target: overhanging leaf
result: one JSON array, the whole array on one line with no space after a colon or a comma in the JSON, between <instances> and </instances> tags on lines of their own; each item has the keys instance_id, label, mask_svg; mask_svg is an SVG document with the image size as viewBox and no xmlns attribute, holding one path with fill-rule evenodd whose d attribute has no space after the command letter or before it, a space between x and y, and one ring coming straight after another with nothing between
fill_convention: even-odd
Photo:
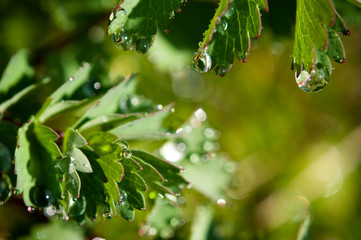
<instances>
[{"instance_id":1,"label":"overhanging leaf","mask_svg":"<svg viewBox=\"0 0 361 240\"><path fill-rule=\"evenodd\" d=\"M214 68L217 74L224 77L230 69L233 63L235 57L244 62L246 61L249 54L250 46L250 39L259 37L261 30L260 8L264 9L268 11L267 0L221 0L218 8L209 26L208 30L205 31L202 43L200 43L199 48L193 60L193 65L196 70L200 72L206 72Z\"/></svg>"},{"instance_id":2,"label":"overhanging leaf","mask_svg":"<svg viewBox=\"0 0 361 240\"><path fill-rule=\"evenodd\" d=\"M138 52L146 53L152 44L158 27L162 31L168 31L171 22L175 15L175 12L180 12L187 0L141 0L137 1L129 0L123 0L119 5L115 7L110 17L110 21L107 32L109 35L113 34L113 40L118 46L122 46L124 50L130 50L135 47Z\"/></svg>"},{"instance_id":3,"label":"overhanging leaf","mask_svg":"<svg viewBox=\"0 0 361 240\"><path fill-rule=\"evenodd\" d=\"M345 35L350 35L350 32L341 17L336 11L331 0L299 0L297 3L296 28L294 48L292 63L292 67L296 72L296 80L299 87L308 92L315 92L324 88L328 83L332 71L332 67L328 57L339 63L344 63L346 59L345 51L341 40L337 32L339 32Z\"/></svg>"}]
</instances>

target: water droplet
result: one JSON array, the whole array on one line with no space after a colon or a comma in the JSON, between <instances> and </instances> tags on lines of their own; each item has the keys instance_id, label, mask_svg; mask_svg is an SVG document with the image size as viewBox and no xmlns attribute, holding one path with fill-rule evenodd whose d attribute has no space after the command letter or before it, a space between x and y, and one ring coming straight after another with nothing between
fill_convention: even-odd
<instances>
[{"instance_id":1,"label":"water droplet","mask_svg":"<svg viewBox=\"0 0 361 240\"><path fill-rule=\"evenodd\" d=\"M205 49L200 55L195 58L194 57L193 63L192 65L195 70L201 73L206 72L210 70L212 66L212 61L210 56Z\"/></svg>"},{"instance_id":2,"label":"water droplet","mask_svg":"<svg viewBox=\"0 0 361 240\"><path fill-rule=\"evenodd\" d=\"M127 201L127 193L124 191L120 191L120 200L119 204L120 206L124 206L124 205Z\"/></svg>"},{"instance_id":3,"label":"water droplet","mask_svg":"<svg viewBox=\"0 0 361 240\"><path fill-rule=\"evenodd\" d=\"M217 66L215 69L216 73L220 76L223 77L227 74L231 67L231 65L225 66L227 65L220 65L222 66Z\"/></svg>"},{"instance_id":4,"label":"water droplet","mask_svg":"<svg viewBox=\"0 0 361 240\"><path fill-rule=\"evenodd\" d=\"M183 128L179 128L176 130L176 134L180 134L185 130Z\"/></svg>"},{"instance_id":5,"label":"water droplet","mask_svg":"<svg viewBox=\"0 0 361 240\"><path fill-rule=\"evenodd\" d=\"M70 77L69 80L69 82L72 82L74 79L74 77Z\"/></svg>"},{"instance_id":6,"label":"water droplet","mask_svg":"<svg viewBox=\"0 0 361 240\"><path fill-rule=\"evenodd\" d=\"M298 77L296 72L296 81L299 87L303 90L307 92L317 92L321 90L325 87L327 86L329 79L329 72L327 72L327 69L323 68L315 67L314 72L313 70L311 73L307 73L309 72L305 70L302 70Z\"/></svg>"},{"instance_id":7,"label":"water droplet","mask_svg":"<svg viewBox=\"0 0 361 240\"><path fill-rule=\"evenodd\" d=\"M158 104L156 107L157 110L162 110L163 109L163 105L162 104Z\"/></svg>"},{"instance_id":8,"label":"water droplet","mask_svg":"<svg viewBox=\"0 0 361 240\"><path fill-rule=\"evenodd\" d=\"M4 144L0 143L0 171L7 171L10 167L12 162L11 155L9 150Z\"/></svg>"},{"instance_id":9,"label":"water droplet","mask_svg":"<svg viewBox=\"0 0 361 240\"><path fill-rule=\"evenodd\" d=\"M124 50L132 50L133 48L133 38L130 34L129 36L128 34L123 32L123 33L120 34L120 43Z\"/></svg>"},{"instance_id":10,"label":"water droplet","mask_svg":"<svg viewBox=\"0 0 361 240\"><path fill-rule=\"evenodd\" d=\"M54 198L52 193L51 190L43 186L34 186L30 191L30 199L33 204L40 207L45 207L49 206L54 202Z\"/></svg>"},{"instance_id":11,"label":"water droplet","mask_svg":"<svg viewBox=\"0 0 361 240\"><path fill-rule=\"evenodd\" d=\"M205 112L202 108L198 108L200 109L196 110L194 114L196 118L200 121L205 121L207 117L206 113Z\"/></svg>"},{"instance_id":12,"label":"water droplet","mask_svg":"<svg viewBox=\"0 0 361 240\"><path fill-rule=\"evenodd\" d=\"M102 214L102 215L105 220L110 220L112 217L111 213L107 211Z\"/></svg>"},{"instance_id":13,"label":"water droplet","mask_svg":"<svg viewBox=\"0 0 361 240\"><path fill-rule=\"evenodd\" d=\"M110 34L118 32L123 28L126 22L128 17L126 11L118 5L112 12L109 17L109 21L110 20L108 25L107 34Z\"/></svg>"},{"instance_id":14,"label":"water droplet","mask_svg":"<svg viewBox=\"0 0 361 240\"><path fill-rule=\"evenodd\" d=\"M227 29L228 25L225 19L221 19L217 22L216 27L216 31L221 33L222 35L226 33L225 32Z\"/></svg>"},{"instance_id":15,"label":"water droplet","mask_svg":"<svg viewBox=\"0 0 361 240\"><path fill-rule=\"evenodd\" d=\"M76 201L73 201L72 205L70 207L69 212L69 216L73 218L73 217L77 217L83 215L85 211L86 207L86 201L84 196L82 196L78 199L76 198L75 197Z\"/></svg>"},{"instance_id":16,"label":"water droplet","mask_svg":"<svg viewBox=\"0 0 361 240\"><path fill-rule=\"evenodd\" d=\"M101 87L101 83L99 82L95 82L94 85L94 89L99 90Z\"/></svg>"},{"instance_id":17,"label":"water droplet","mask_svg":"<svg viewBox=\"0 0 361 240\"><path fill-rule=\"evenodd\" d=\"M65 222L69 221L69 216L63 216L63 221L65 221Z\"/></svg>"},{"instance_id":18,"label":"water droplet","mask_svg":"<svg viewBox=\"0 0 361 240\"><path fill-rule=\"evenodd\" d=\"M136 44L136 48L137 52L144 54L147 53L151 45L151 41L146 40L148 39L141 38L137 40Z\"/></svg>"},{"instance_id":19,"label":"water droplet","mask_svg":"<svg viewBox=\"0 0 361 240\"><path fill-rule=\"evenodd\" d=\"M76 169L75 159L72 157L68 155L66 155L61 159L59 163L59 167L63 173L67 173L68 174L73 173Z\"/></svg>"},{"instance_id":20,"label":"water droplet","mask_svg":"<svg viewBox=\"0 0 361 240\"><path fill-rule=\"evenodd\" d=\"M0 205L2 205L7 202L10 197L12 193L12 186L11 181L7 174L0 172Z\"/></svg>"},{"instance_id":21,"label":"water droplet","mask_svg":"<svg viewBox=\"0 0 361 240\"><path fill-rule=\"evenodd\" d=\"M16 195L20 194L20 190L18 189L14 189L13 194Z\"/></svg>"},{"instance_id":22,"label":"water droplet","mask_svg":"<svg viewBox=\"0 0 361 240\"><path fill-rule=\"evenodd\" d=\"M122 154L123 157L128 159L132 157L132 152L129 150L124 150Z\"/></svg>"},{"instance_id":23,"label":"water droplet","mask_svg":"<svg viewBox=\"0 0 361 240\"><path fill-rule=\"evenodd\" d=\"M229 18L234 14L235 10L233 5L232 2L231 2L228 7L228 10L227 8L225 15L224 13L225 17Z\"/></svg>"},{"instance_id":24,"label":"water droplet","mask_svg":"<svg viewBox=\"0 0 361 240\"><path fill-rule=\"evenodd\" d=\"M221 207L225 207L226 205L226 201L223 199L218 199L217 201L217 205Z\"/></svg>"},{"instance_id":25,"label":"water droplet","mask_svg":"<svg viewBox=\"0 0 361 240\"><path fill-rule=\"evenodd\" d=\"M149 195L150 200L151 199L155 199L157 195L156 192L150 192Z\"/></svg>"}]
</instances>

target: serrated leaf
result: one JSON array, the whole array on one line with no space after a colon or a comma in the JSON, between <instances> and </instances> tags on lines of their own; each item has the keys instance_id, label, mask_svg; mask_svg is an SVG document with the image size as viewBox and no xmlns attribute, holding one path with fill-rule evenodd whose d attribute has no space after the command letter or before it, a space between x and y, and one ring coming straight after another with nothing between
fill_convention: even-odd
<instances>
[{"instance_id":1,"label":"serrated leaf","mask_svg":"<svg viewBox=\"0 0 361 240\"><path fill-rule=\"evenodd\" d=\"M71 128L68 128L64 135L63 142L63 149L64 155L70 157L74 162L75 169L79 171L89 173L93 171L88 159L84 153L79 149L88 143L86 141L80 133Z\"/></svg>"},{"instance_id":2,"label":"serrated leaf","mask_svg":"<svg viewBox=\"0 0 361 240\"><path fill-rule=\"evenodd\" d=\"M97 104L87 111L81 119L76 123L74 127L77 128L79 127L87 121L96 118L96 117L108 115L116 112L119 107L119 101L122 96L133 93L137 84L137 80L135 75L131 75L125 80L117 85L117 86L110 89L108 91L104 96L99 99Z\"/></svg>"},{"instance_id":3,"label":"serrated leaf","mask_svg":"<svg viewBox=\"0 0 361 240\"><path fill-rule=\"evenodd\" d=\"M8 64L1 78L0 83L0 94L7 93L8 90L13 87L21 80L24 75L32 75L33 71L31 67L29 66L27 58L27 50L23 49L22 49L17 52L17 53L13 55Z\"/></svg>"},{"instance_id":4,"label":"serrated leaf","mask_svg":"<svg viewBox=\"0 0 361 240\"><path fill-rule=\"evenodd\" d=\"M250 39L259 37L261 30L260 7L268 11L267 0L221 0L218 8L211 22L207 31L205 31L202 43L200 43L199 48L193 60L193 65L196 70L200 72L206 72L214 68L217 74L224 77L230 69L233 63L235 57L244 62L246 61L249 54L250 46Z\"/></svg>"},{"instance_id":5,"label":"serrated leaf","mask_svg":"<svg viewBox=\"0 0 361 240\"><path fill-rule=\"evenodd\" d=\"M116 209L119 214L125 219L129 221L133 221L133 220L135 216L135 212L133 208L129 203L130 202L124 202L126 203L122 206L116 206Z\"/></svg>"},{"instance_id":6,"label":"serrated leaf","mask_svg":"<svg viewBox=\"0 0 361 240\"><path fill-rule=\"evenodd\" d=\"M156 139L169 137L169 134L163 129L162 125L162 121L170 114L172 105L169 105L157 112L151 113L141 118L128 122L117 127L113 129L109 130L109 132L114 134L121 138L121 139L127 139L125 140L141 138L143 139L147 138L152 139Z\"/></svg>"},{"instance_id":7,"label":"serrated leaf","mask_svg":"<svg viewBox=\"0 0 361 240\"><path fill-rule=\"evenodd\" d=\"M328 64L323 61L318 56L327 55L335 61L341 63L345 62L345 53L342 42L337 33L337 31L349 36L350 33L341 17L336 11L331 0L301 0L297 2L296 27L295 40L293 56L293 66L296 71L297 77L299 76L302 70L304 70L310 73L314 69L321 69L316 65L320 63L324 65ZM320 54L316 55L316 51L320 51Z\"/></svg>"},{"instance_id":8,"label":"serrated leaf","mask_svg":"<svg viewBox=\"0 0 361 240\"><path fill-rule=\"evenodd\" d=\"M81 185L80 178L77 172L75 170L73 173L65 174L64 179L66 186L66 188L73 197L79 198L80 194Z\"/></svg>"},{"instance_id":9,"label":"serrated leaf","mask_svg":"<svg viewBox=\"0 0 361 240\"><path fill-rule=\"evenodd\" d=\"M107 33L113 35L113 40L118 46L122 46L124 50L129 50L135 47L138 52L142 53L146 53L152 44L158 27L159 29L167 32L171 22L175 15L175 12L179 12L187 0L141 0L137 1L129 0L125 0L119 5L115 7L110 17L110 22L108 28Z\"/></svg>"},{"instance_id":10,"label":"serrated leaf","mask_svg":"<svg viewBox=\"0 0 361 240\"><path fill-rule=\"evenodd\" d=\"M32 203L30 193L32 188L36 185L48 190L51 192L53 198L53 203L57 206L61 196L61 188L58 179L59 171L55 168L56 162L63 156L54 141L58 138L58 135L48 127L41 125L35 122L32 122L25 125L19 129L18 138L18 147L15 152L16 161L15 166L17 177L17 188L21 192L23 192L24 203L28 206L35 206L36 203Z\"/></svg>"},{"instance_id":11,"label":"serrated leaf","mask_svg":"<svg viewBox=\"0 0 361 240\"><path fill-rule=\"evenodd\" d=\"M132 150L133 157L134 156L135 156L139 158L143 161L151 165L161 174L164 179L165 182L160 185L158 182L158 184L161 188L156 189L163 192L162 188L167 188L169 193L175 194L180 192L183 186L188 184L180 174L182 170L183 169L170 163L156 156L146 152L138 150Z\"/></svg>"}]
</instances>

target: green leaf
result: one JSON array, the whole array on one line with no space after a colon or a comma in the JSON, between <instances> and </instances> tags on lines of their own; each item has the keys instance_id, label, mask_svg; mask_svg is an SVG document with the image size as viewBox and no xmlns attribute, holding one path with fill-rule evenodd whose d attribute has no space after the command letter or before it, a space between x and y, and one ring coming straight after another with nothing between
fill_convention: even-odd
<instances>
[{"instance_id":1,"label":"green leaf","mask_svg":"<svg viewBox=\"0 0 361 240\"><path fill-rule=\"evenodd\" d=\"M89 173L93 171L88 159L84 153L79 149L88 143L86 141L80 133L71 128L68 128L64 135L63 142L63 148L64 156L69 157L76 170L83 172Z\"/></svg>"},{"instance_id":2,"label":"green leaf","mask_svg":"<svg viewBox=\"0 0 361 240\"><path fill-rule=\"evenodd\" d=\"M116 209L119 214L125 219L129 221L133 221L133 220L135 216L135 212L133 208L129 203L130 202L124 202L126 203L122 206L116 206Z\"/></svg>"},{"instance_id":3,"label":"green leaf","mask_svg":"<svg viewBox=\"0 0 361 240\"><path fill-rule=\"evenodd\" d=\"M167 138L170 134L165 131L162 126L162 122L170 113L173 105L169 105L157 112L151 113L141 118L128 122L117 127L113 129L109 130L109 132L114 134L123 139L129 140L130 139L139 139L139 138L143 139L147 138L152 139Z\"/></svg>"},{"instance_id":4,"label":"green leaf","mask_svg":"<svg viewBox=\"0 0 361 240\"><path fill-rule=\"evenodd\" d=\"M83 101L78 101L68 100L59 102L52 105L45 109L39 118L39 121L59 131L64 130L69 126L73 125L76 121L80 119L86 111L94 105L96 99L87 99Z\"/></svg>"},{"instance_id":5,"label":"green leaf","mask_svg":"<svg viewBox=\"0 0 361 240\"><path fill-rule=\"evenodd\" d=\"M182 168L174 165L156 156L146 152L138 150L132 150L132 155L140 159L146 163L152 166L153 170L156 170L162 178L162 182L165 181L160 186L161 188L158 186L156 190L161 191L161 193L165 193L176 194L180 192L183 186L188 184L180 174L183 170ZM155 181L160 180L159 177L153 179L154 175L153 172L153 177L149 179ZM149 170L148 173L143 175L148 179ZM164 189L162 189L162 186L166 188L167 192L164 192ZM140 172L139 174L144 174Z\"/></svg>"},{"instance_id":6,"label":"green leaf","mask_svg":"<svg viewBox=\"0 0 361 240\"><path fill-rule=\"evenodd\" d=\"M15 54L13 56L9 62L1 78L0 83L0 94L2 94L7 93L9 89L15 86L22 79L24 75L32 75L33 71L31 67L30 67L28 63L27 56L28 55L27 50L23 49L21 49Z\"/></svg>"},{"instance_id":7,"label":"green leaf","mask_svg":"<svg viewBox=\"0 0 361 240\"><path fill-rule=\"evenodd\" d=\"M0 104L0 120L1 120L4 113L9 107L15 104L21 100L24 97L28 94L35 90L37 86L38 85L33 84L25 88L17 93L11 98L9 100L5 101L4 102Z\"/></svg>"},{"instance_id":8,"label":"green leaf","mask_svg":"<svg viewBox=\"0 0 361 240\"><path fill-rule=\"evenodd\" d=\"M218 8L213 18L210 23L209 28L204 33L204 38L196 54L193 60L193 65L196 70L200 72L206 72L213 68L215 68L216 73L221 76L225 76L230 69L233 63L235 57L244 62L246 61L249 54L250 46L250 39L259 37L261 30L260 7L268 11L267 0L221 0Z\"/></svg>"},{"instance_id":9,"label":"green leaf","mask_svg":"<svg viewBox=\"0 0 361 240\"><path fill-rule=\"evenodd\" d=\"M80 178L77 172L75 170L74 172L67 174L63 174L65 175L64 178L65 179L64 182L66 183L66 187L70 194L74 197L79 198L80 194L81 185Z\"/></svg>"},{"instance_id":10,"label":"green leaf","mask_svg":"<svg viewBox=\"0 0 361 240\"><path fill-rule=\"evenodd\" d=\"M72 96L76 90L84 84L89 78L90 73L92 68L90 64L89 63L85 63L75 74L72 78L71 76L68 81L58 88L55 92L50 95L50 99L52 100L51 105L57 103L64 98L68 98Z\"/></svg>"},{"instance_id":11,"label":"green leaf","mask_svg":"<svg viewBox=\"0 0 361 240\"><path fill-rule=\"evenodd\" d=\"M111 88L103 97L99 99L98 103L86 112L82 118L75 124L75 128L80 126L87 121L93 119L97 117L104 116L115 113L119 107L119 101L121 97L129 94L134 93L137 82L136 75L130 75L127 79L120 83L115 87Z\"/></svg>"},{"instance_id":12,"label":"green leaf","mask_svg":"<svg viewBox=\"0 0 361 240\"><path fill-rule=\"evenodd\" d=\"M100 116L89 121L88 121L79 128L79 131L83 134L81 135L87 136L94 132L98 131L102 131L105 132L125 123L138 119L143 115L141 114L109 114L111 115Z\"/></svg>"},{"instance_id":13,"label":"green leaf","mask_svg":"<svg viewBox=\"0 0 361 240\"><path fill-rule=\"evenodd\" d=\"M63 156L54 141L58 139L58 135L48 127L39 124L35 122L31 122L26 124L18 130L18 146L15 152L16 161L15 166L17 177L17 189L21 192L23 192L24 203L28 206L34 206L38 205L43 206L53 204L58 207L58 202L61 197L61 188L58 180L59 172L56 166L57 161Z\"/></svg>"},{"instance_id":14,"label":"green leaf","mask_svg":"<svg viewBox=\"0 0 361 240\"><path fill-rule=\"evenodd\" d=\"M110 17L110 22L108 28L107 33L113 35L113 40L118 46L122 46L124 50L129 50L135 47L138 52L142 53L146 53L152 44L158 27L160 30L168 32L170 24L175 15L175 12L179 12L186 2L186 0L141 0L137 1L131 0L125 0L124 2L115 7Z\"/></svg>"},{"instance_id":15,"label":"green leaf","mask_svg":"<svg viewBox=\"0 0 361 240\"><path fill-rule=\"evenodd\" d=\"M326 86L332 73L332 67L328 57L339 63L344 63L346 59L345 52L342 42L337 32L343 33L345 36L350 35L350 32L341 17L336 11L331 0L299 0L297 3L296 28L294 48L292 63L292 68L296 69L296 80L300 88L309 92L315 92L320 90Z\"/></svg>"}]
</instances>

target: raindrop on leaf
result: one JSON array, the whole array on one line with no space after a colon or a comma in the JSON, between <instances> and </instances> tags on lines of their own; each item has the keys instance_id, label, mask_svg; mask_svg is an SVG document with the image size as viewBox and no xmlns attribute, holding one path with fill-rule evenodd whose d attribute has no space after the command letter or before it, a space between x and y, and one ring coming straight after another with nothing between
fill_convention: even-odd
<instances>
[{"instance_id":1,"label":"raindrop on leaf","mask_svg":"<svg viewBox=\"0 0 361 240\"><path fill-rule=\"evenodd\" d=\"M195 70L201 73L206 72L210 70L212 65L212 61L210 56L205 50L198 56L193 60L193 64L192 65Z\"/></svg>"},{"instance_id":2,"label":"raindrop on leaf","mask_svg":"<svg viewBox=\"0 0 361 240\"><path fill-rule=\"evenodd\" d=\"M51 190L43 186L34 186L30 191L30 199L33 204L40 207L45 207L49 206L54 202L54 198L52 193Z\"/></svg>"},{"instance_id":3,"label":"raindrop on leaf","mask_svg":"<svg viewBox=\"0 0 361 240\"><path fill-rule=\"evenodd\" d=\"M80 198L73 202L74 203L70 206L69 215L71 217L77 217L82 215L83 214L84 214L86 207L86 201L84 197L85 196L81 196Z\"/></svg>"}]
</instances>

